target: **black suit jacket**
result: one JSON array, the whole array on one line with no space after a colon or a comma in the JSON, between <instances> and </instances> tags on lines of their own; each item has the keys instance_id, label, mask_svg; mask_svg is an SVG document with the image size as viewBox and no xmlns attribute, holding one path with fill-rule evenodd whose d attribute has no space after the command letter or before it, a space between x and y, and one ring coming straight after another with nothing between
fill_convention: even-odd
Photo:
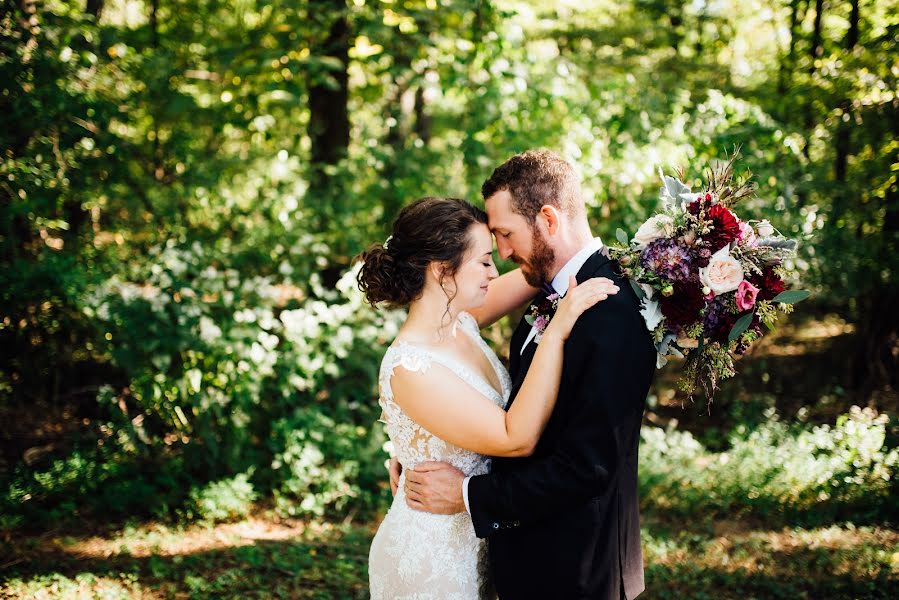
<instances>
[{"instance_id":1,"label":"black suit jacket","mask_svg":"<svg viewBox=\"0 0 899 600\"><path fill-rule=\"evenodd\" d=\"M532 456L523 458L493 458L492 473L471 478L467 495L477 536L487 537L493 577L501 600L586 598L607 600L632 599L644 589L638 506L637 473L640 430L645 401L655 369L656 351L639 310L639 301L629 283L619 275L615 263L599 252L589 258L577 275L578 282L600 275L614 280L621 291L583 313L565 344L563 369L557 404ZM532 340L521 356L519 351L531 327L522 319L514 334L509 353L513 383L512 398L517 394L537 347Z\"/></svg>"}]
</instances>

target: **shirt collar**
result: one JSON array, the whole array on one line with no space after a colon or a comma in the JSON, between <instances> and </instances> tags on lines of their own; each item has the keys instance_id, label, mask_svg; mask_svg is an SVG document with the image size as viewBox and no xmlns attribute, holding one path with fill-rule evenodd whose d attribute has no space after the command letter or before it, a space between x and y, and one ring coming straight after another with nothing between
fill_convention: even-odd
<instances>
[{"instance_id":1,"label":"shirt collar","mask_svg":"<svg viewBox=\"0 0 899 600\"><path fill-rule=\"evenodd\" d=\"M560 296L564 296L568 291L570 275L577 275L577 274L589 258L603 247L602 240L597 236L586 246L577 253L567 262L553 279L551 284L554 289Z\"/></svg>"}]
</instances>

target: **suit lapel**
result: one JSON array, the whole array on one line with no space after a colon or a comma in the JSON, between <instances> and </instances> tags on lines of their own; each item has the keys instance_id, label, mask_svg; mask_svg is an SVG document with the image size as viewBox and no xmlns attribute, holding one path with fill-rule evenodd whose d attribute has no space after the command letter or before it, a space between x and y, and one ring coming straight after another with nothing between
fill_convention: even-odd
<instances>
[{"instance_id":1,"label":"suit lapel","mask_svg":"<svg viewBox=\"0 0 899 600\"><path fill-rule=\"evenodd\" d=\"M521 365L521 354L520 350L532 326L527 323L523 315L513 334L510 344L509 360L510 368L510 373L514 387Z\"/></svg>"},{"instance_id":2,"label":"suit lapel","mask_svg":"<svg viewBox=\"0 0 899 600\"><path fill-rule=\"evenodd\" d=\"M522 318L513 335L510 347L510 372L513 384L506 410L510 407L522 384L536 352L538 344L531 340L523 352L519 351L530 330L531 326ZM576 279L579 284L595 275L598 270L610 261L603 247L588 258L576 275Z\"/></svg>"}]
</instances>

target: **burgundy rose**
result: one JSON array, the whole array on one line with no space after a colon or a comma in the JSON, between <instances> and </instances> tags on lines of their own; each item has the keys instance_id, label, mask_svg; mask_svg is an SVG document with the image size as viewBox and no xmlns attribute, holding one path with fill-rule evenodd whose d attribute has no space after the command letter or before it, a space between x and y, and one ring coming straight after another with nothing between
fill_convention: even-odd
<instances>
[{"instance_id":1,"label":"burgundy rose","mask_svg":"<svg viewBox=\"0 0 899 600\"><path fill-rule=\"evenodd\" d=\"M754 273L748 278L750 282L759 289L757 300L761 300L770 301L779 294L786 290L786 286L782 279L776 275L772 266L765 266L761 275Z\"/></svg>"},{"instance_id":2,"label":"burgundy rose","mask_svg":"<svg viewBox=\"0 0 899 600\"><path fill-rule=\"evenodd\" d=\"M708 243L710 248L713 253L736 240L739 239L741 233L740 222L732 211L720 205L710 206L706 216L711 222L713 226L712 230L703 236L703 240Z\"/></svg>"},{"instance_id":3,"label":"burgundy rose","mask_svg":"<svg viewBox=\"0 0 899 600\"><path fill-rule=\"evenodd\" d=\"M705 210L707 213L712 204L712 197L710 193L706 193L697 195L697 198L689 203L687 207L688 212L695 216L699 215L701 211Z\"/></svg>"},{"instance_id":4,"label":"burgundy rose","mask_svg":"<svg viewBox=\"0 0 899 600\"><path fill-rule=\"evenodd\" d=\"M699 287L695 283L683 282L673 282L673 293L667 297L662 297L659 301L661 310L671 330L678 332L698 321L700 317L700 312L705 305L705 300Z\"/></svg>"}]
</instances>

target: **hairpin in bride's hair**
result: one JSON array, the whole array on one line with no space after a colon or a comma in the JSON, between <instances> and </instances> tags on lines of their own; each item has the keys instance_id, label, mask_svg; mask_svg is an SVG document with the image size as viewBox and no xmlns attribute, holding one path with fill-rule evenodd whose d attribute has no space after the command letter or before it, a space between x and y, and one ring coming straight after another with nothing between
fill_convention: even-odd
<instances>
[{"instance_id":1,"label":"hairpin in bride's hair","mask_svg":"<svg viewBox=\"0 0 899 600\"><path fill-rule=\"evenodd\" d=\"M389 235L382 244L385 249L389 249L389 244L393 237L392 235Z\"/></svg>"}]
</instances>

